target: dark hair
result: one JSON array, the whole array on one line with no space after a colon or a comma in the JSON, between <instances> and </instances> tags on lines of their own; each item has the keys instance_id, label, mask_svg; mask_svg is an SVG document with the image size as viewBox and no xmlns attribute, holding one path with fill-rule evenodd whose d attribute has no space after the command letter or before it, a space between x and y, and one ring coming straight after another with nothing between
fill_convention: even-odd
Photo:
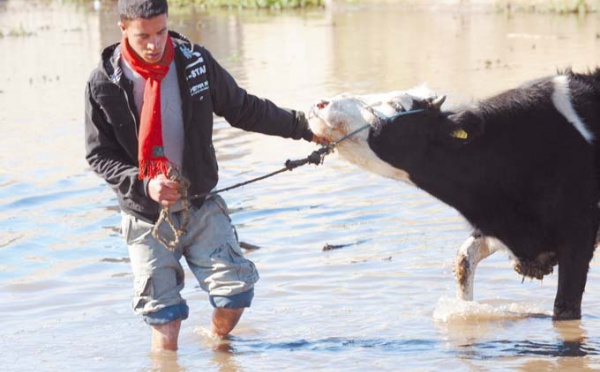
<instances>
[{"instance_id":1,"label":"dark hair","mask_svg":"<svg viewBox=\"0 0 600 372\"><path fill-rule=\"evenodd\" d=\"M149 19L164 14L168 14L168 5L167 0L118 0L118 12L121 20L131 20L140 18Z\"/></svg>"}]
</instances>

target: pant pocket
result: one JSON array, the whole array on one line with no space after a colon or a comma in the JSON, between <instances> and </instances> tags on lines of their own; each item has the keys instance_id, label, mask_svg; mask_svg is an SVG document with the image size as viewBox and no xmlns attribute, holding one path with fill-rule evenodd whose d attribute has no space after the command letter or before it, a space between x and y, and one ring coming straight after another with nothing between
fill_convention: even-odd
<instances>
[{"instance_id":1,"label":"pant pocket","mask_svg":"<svg viewBox=\"0 0 600 372\"><path fill-rule=\"evenodd\" d=\"M214 250L210 256L214 270L221 275L215 275L215 277L224 282L241 282L250 285L258 281L258 272L254 264L249 260L244 257L237 243L233 242L227 242Z\"/></svg>"},{"instance_id":2,"label":"pant pocket","mask_svg":"<svg viewBox=\"0 0 600 372\"><path fill-rule=\"evenodd\" d=\"M143 242L148 236L152 234L152 230L154 229L154 225L139 219L137 217L125 214L123 218L122 227L122 235L127 245L137 244Z\"/></svg>"},{"instance_id":3,"label":"pant pocket","mask_svg":"<svg viewBox=\"0 0 600 372\"><path fill-rule=\"evenodd\" d=\"M136 313L141 314L145 312L147 305L152 301L153 297L152 281L151 277L147 276L143 276L141 277L136 277L134 280L134 296L132 304L133 309Z\"/></svg>"}]
</instances>

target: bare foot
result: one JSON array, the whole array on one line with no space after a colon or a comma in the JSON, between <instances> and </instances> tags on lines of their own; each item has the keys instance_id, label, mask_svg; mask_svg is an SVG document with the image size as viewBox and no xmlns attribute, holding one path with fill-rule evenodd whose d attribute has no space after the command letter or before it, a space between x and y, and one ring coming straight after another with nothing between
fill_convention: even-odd
<instances>
[{"instance_id":1,"label":"bare foot","mask_svg":"<svg viewBox=\"0 0 600 372\"><path fill-rule=\"evenodd\" d=\"M215 308L213 313L212 322L212 330L214 334L222 338L228 335L232 331L239 321L245 308L233 309L219 308Z\"/></svg>"}]
</instances>

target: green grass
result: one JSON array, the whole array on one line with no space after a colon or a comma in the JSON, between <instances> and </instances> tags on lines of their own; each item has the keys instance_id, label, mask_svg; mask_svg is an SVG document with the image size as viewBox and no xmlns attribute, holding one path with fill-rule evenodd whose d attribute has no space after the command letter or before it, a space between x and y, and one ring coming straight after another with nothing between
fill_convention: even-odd
<instances>
[{"instance_id":1,"label":"green grass","mask_svg":"<svg viewBox=\"0 0 600 372\"><path fill-rule=\"evenodd\" d=\"M180 6L195 5L209 7L238 8L253 9L287 9L313 7L323 5L323 0L170 0L169 4L173 6Z\"/></svg>"},{"instance_id":2,"label":"green grass","mask_svg":"<svg viewBox=\"0 0 600 372\"><path fill-rule=\"evenodd\" d=\"M518 11L536 13L560 13L564 14L573 13L585 14L600 11L600 0L488 0L490 6L495 6L499 10ZM210 8L259 9L293 9L315 7L323 7L325 0L169 0L169 4L175 9L187 6L200 6ZM363 4L363 5L383 3L392 3L396 2L409 4L411 3L418 4L420 0L333 0L333 2ZM90 2L90 0L42 0L47 2L55 1L59 1L85 4ZM464 3L468 4L469 0Z\"/></svg>"},{"instance_id":3,"label":"green grass","mask_svg":"<svg viewBox=\"0 0 600 372\"><path fill-rule=\"evenodd\" d=\"M288 9L312 7L319 6L317 7L323 6L324 0L168 0L171 7L180 7L193 5L198 6L210 7L231 8L256 9ZM45 0L48 1L58 1L85 4L90 2L92 0Z\"/></svg>"}]
</instances>

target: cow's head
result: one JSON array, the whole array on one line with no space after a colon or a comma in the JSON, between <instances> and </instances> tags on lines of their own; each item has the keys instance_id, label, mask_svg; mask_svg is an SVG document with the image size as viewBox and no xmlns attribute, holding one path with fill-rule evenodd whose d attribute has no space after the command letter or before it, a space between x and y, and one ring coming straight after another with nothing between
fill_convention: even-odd
<instances>
[{"instance_id":1,"label":"cow's head","mask_svg":"<svg viewBox=\"0 0 600 372\"><path fill-rule=\"evenodd\" d=\"M406 91L396 91L380 94L356 96L347 94L342 94L328 99L324 99L314 104L308 115L311 130L318 136L330 142L337 141L342 137L366 125L370 125L373 129L377 129L388 120L392 120L397 114L417 109L428 109L433 108L432 103L436 97L435 93L423 86ZM367 139L369 131L367 130L353 136L350 141L363 141ZM436 107L438 111L443 100Z\"/></svg>"},{"instance_id":2,"label":"cow's head","mask_svg":"<svg viewBox=\"0 0 600 372\"><path fill-rule=\"evenodd\" d=\"M440 111L446 96L439 97L427 89L420 88L406 91L364 96L340 95L327 100L323 100L314 105L309 115L309 123L312 131L318 136L334 143L346 135L367 126L369 130L363 130L340 142L336 148L341 156L347 160L368 170L390 177L410 182L406 167L407 161L412 162L432 144L459 146L470 142L475 136L470 127L465 126L461 120L454 120L454 115L449 115Z\"/></svg>"}]
</instances>

